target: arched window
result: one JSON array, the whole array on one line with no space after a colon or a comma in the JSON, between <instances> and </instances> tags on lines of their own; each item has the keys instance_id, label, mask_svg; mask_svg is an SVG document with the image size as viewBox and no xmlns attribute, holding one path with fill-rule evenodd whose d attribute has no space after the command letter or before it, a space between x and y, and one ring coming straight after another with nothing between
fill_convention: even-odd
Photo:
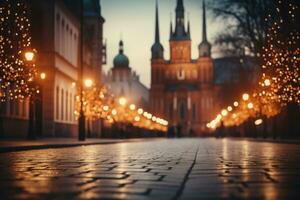
<instances>
[{"instance_id":1,"label":"arched window","mask_svg":"<svg viewBox=\"0 0 300 200\"><path fill-rule=\"evenodd\" d=\"M177 76L178 80L184 80L185 78L185 73L183 69L182 68L178 70L180 71L178 71Z\"/></svg>"}]
</instances>

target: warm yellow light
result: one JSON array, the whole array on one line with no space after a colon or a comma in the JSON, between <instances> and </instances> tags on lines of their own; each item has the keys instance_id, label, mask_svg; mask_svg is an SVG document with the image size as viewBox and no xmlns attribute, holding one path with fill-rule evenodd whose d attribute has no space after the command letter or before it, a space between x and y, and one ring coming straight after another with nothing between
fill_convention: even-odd
<instances>
[{"instance_id":1,"label":"warm yellow light","mask_svg":"<svg viewBox=\"0 0 300 200\"><path fill-rule=\"evenodd\" d=\"M253 103L249 102L251 103L248 103L247 107L250 109L253 109L254 106Z\"/></svg>"},{"instance_id":2,"label":"warm yellow light","mask_svg":"<svg viewBox=\"0 0 300 200\"><path fill-rule=\"evenodd\" d=\"M90 79L86 79L84 82L84 83L87 88L92 87L93 83L94 82Z\"/></svg>"},{"instance_id":3,"label":"warm yellow light","mask_svg":"<svg viewBox=\"0 0 300 200\"><path fill-rule=\"evenodd\" d=\"M103 110L106 111L110 110L109 109L109 106L105 105L104 107L103 105Z\"/></svg>"},{"instance_id":4,"label":"warm yellow light","mask_svg":"<svg viewBox=\"0 0 300 200\"><path fill-rule=\"evenodd\" d=\"M249 94L245 93L245 95L244 93L242 97L243 99L245 101L249 100L250 96L249 98Z\"/></svg>"},{"instance_id":5,"label":"warm yellow light","mask_svg":"<svg viewBox=\"0 0 300 200\"><path fill-rule=\"evenodd\" d=\"M265 87L266 86L270 86L271 85L271 81L269 79L265 79L264 82Z\"/></svg>"},{"instance_id":6,"label":"warm yellow light","mask_svg":"<svg viewBox=\"0 0 300 200\"><path fill-rule=\"evenodd\" d=\"M143 114L144 110L143 112L143 109L139 108L138 110L138 114L141 114L139 115Z\"/></svg>"},{"instance_id":7,"label":"warm yellow light","mask_svg":"<svg viewBox=\"0 0 300 200\"><path fill-rule=\"evenodd\" d=\"M263 123L263 120L262 119L258 119L256 120L255 120L254 124L257 126Z\"/></svg>"},{"instance_id":8,"label":"warm yellow light","mask_svg":"<svg viewBox=\"0 0 300 200\"><path fill-rule=\"evenodd\" d=\"M133 119L137 122L140 121L140 117L138 116L137 116Z\"/></svg>"},{"instance_id":9,"label":"warm yellow light","mask_svg":"<svg viewBox=\"0 0 300 200\"><path fill-rule=\"evenodd\" d=\"M72 87L75 87L76 85L76 83L74 82L72 82Z\"/></svg>"},{"instance_id":10,"label":"warm yellow light","mask_svg":"<svg viewBox=\"0 0 300 200\"><path fill-rule=\"evenodd\" d=\"M119 100L119 104L123 106L125 106L127 103L127 99L124 97L120 97Z\"/></svg>"},{"instance_id":11,"label":"warm yellow light","mask_svg":"<svg viewBox=\"0 0 300 200\"><path fill-rule=\"evenodd\" d=\"M132 111L136 109L136 106L133 104L132 104L128 107L130 107L130 111L131 109Z\"/></svg>"},{"instance_id":12,"label":"warm yellow light","mask_svg":"<svg viewBox=\"0 0 300 200\"><path fill-rule=\"evenodd\" d=\"M26 61L32 61L33 60L35 55L34 52L30 51L25 52L25 56L24 54Z\"/></svg>"},{"instance_id":13,"label":"warm yellow light","mask_svg":"<svg viewBox=\"0 0 300 200\"><path fill-rule=\"evenodd\" d=\"M41 73L40 76L40 77L43 81L46 77L46 73Z\"/></svg>"},{"instance_id":14,"label":"warm yellow light","mask_svg":"<svg viewBox=\"0 0 300 200\"><path fill-rule=\"evenodd\" d=\"M238 107L239 104L236 100L233 105L236 107Z\"/></svg>"},{"instance_id":15,"label":"warm yellow light","mask_svg":"<svg viewBox=\"0 0 300 200\"><path fill-rule=\"evenodd\" d=\"M230 113L233 109L231 106L228 106L227 109Z\"/></svg>"},{"instance_id":16,"label":"warm yellow light","mask_svg":"<svg viewBox=\"0 0 300 200\"><path fill-rule=\"evenodd\" d=\"M112 111L112 115L117 115L117 113L116 109L113 109Z\"/></svg>"},{"instance_id":17,"label":"warm yellow light","mask_svg":"<svg viewBox=\"0 0 300 200\"><path fill-rule=\"evenodd\" d=\"M224 116L227 116L228 112L227 110L223 109L221 113L223 117Z\"/></svg>"}]
</instances>

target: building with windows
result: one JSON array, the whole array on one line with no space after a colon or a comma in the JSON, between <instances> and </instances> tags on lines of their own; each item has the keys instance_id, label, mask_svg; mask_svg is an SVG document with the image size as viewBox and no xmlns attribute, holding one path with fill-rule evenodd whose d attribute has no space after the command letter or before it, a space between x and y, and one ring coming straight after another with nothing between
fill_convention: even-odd
<instances>
[{"instance_id":1,"label":"building with windows","mask_svg":"<svg viewBox=\"0 0 300 200\"><path fill-rule=\"evenodd\" d=\"M100 1L96 0L84 0L84 13L80 8L80 1L60 0L47 1L33 0L29 0L31 26L32 46L37 52L36 64L39 72L46 74L45 80L39 80L40 92L35 98L35 102L32 106L35 117L34 129L37 136L56 137L76 137L78 133L77 119L74 113L76 105L76 98L78 87L78 79L80 70L81 56L80 44L81 32L80 15L84 14L83 58L84 70L83 79L88 78L93 80L94 84L100 85L101 81L103 52L103 33L102 29L104 21L101 12ZM3 122L3 131L2 136L7 137L26 137L28 130L28 123L30 106L28 100L23 102L15 101L17 102L7 101L1 110ZM100 129L99 125L92 126L96 136L100 135Z\"/></svg>"},{"instance_id":2,"label":"building with windows","mask_svg":"<svg viewBox=\"0 0 300 200\"><path fill-rule=\"evenodd\" d=\"M203 25L202 36L202 42L198 45L199 56L195 59L191 59L191 44L190 25L189 21L186 28L185 21L185 13L183 0L177 0L176 13L176 19L175 28L171 22L169 39L170 51L170 60L164 59L164 49L160 42L158 5L156 5L155 36L155 41L151 49L152 54L151 63L151 78L150 101L150 105L152 113L157 113L160 117L168 119L170 126L181 127L182 133L186 135L192 132L199 133L203 133L208 131L206 125L215 115L218 110L217 96L218 88L214 83L214 63L211 57L211 45L207 39L206 15L205 4L203 1L203 16L202 21Z\"/></svg>"},{"instance_id":3,"label":"building with windows","mask_svg":"<svg viewBox=\"0 0 300 200\"><path fill-rule=\"evenodd\" d=\"M128 57L124 53L124 44L122 40L119 43L119 53L115 57L113 61L113 66L106 76L105 82L114 95L118 97L122 96L127 98L130 103L134 103L144 108L148 108L149 94L149 90L144 84L140 82L139 77L129 66L129 61Z\"/></svg>"}]
</instances>

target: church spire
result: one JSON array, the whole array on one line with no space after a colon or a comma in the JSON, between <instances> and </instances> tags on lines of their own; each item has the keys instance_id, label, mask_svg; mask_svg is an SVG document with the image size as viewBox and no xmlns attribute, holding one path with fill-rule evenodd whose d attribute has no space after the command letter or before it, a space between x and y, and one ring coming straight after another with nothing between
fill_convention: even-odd
<instances>
[{"instance_id":1,"label":"church spire","mask_svg":"<svg viewBox=\"0 0 300 200\"><path fill-rule=\"evenodd\" d=\"M172 39L170 40L189 40L188 33L186 32L185 25L184 12L185 12L184 8L184 4L183 0L177 0L176 11L175 9L176 15L176 20L175 18L176 25L175 23L175 28Z\"/></svg>"},{"instance_id":2,"label":"church spire","mask_svg":"<svg viewBox=\"0 0 300 200\"><path fill-rule=\"evenodd\" d=\"M152 53L152 59L158 59L163 58L163 51L164 51L163 47L160 43L159 25L159 19L158 4L158 0L156 0L156 5L155 22L155 40L154 44L153 44L151 49Z\"/></svg>"},{"instance_id":3,"label":"church spire","mask_svg":"<svg viewBox=\"0 0 300 200\"><path fill-rule=\"evenodd\" d=\"M188 19L187 28L187 32L188 38L192 38L189 36L191 35L190 32L190 25L189 12L188 15Z\"/></svg>"},{"instance_id":4,"label":"church spire","mask_svg":"<svg viewBox=\"0 0 300 200\"><path fill-rule=\"evenodd\" d=\"M160 43L160 39L159 28L159 20L158 5L158 1L156 0L156 13L155 28L155 43Z\"/></svg>"},{"instance_id":5,"label":"church spire","mask_svg":"<svg viewBox=\"0 0 300 200\"><path fill-rule=\"evenodd\" d=\"M208 41L207 38L206 21L206 15L205 0L203 0L203 19L202 17L203 21L202 34L202 41L198 47L199 51L199 57L210 57L211 55L211 45Z\"/></svg>"},{"instance_id":6,"label":"church spire","mask_svg":"<svg viewBox=\"0 0 300 200\"><path fill-rule=\"evenodd\" d=\"M207 37L206 24L206 13L205 0L203 0L203 22L202 26L203 24L202 32L203 30L202 37L202 41L207 41Z\"/></svg>"}]
</instances>

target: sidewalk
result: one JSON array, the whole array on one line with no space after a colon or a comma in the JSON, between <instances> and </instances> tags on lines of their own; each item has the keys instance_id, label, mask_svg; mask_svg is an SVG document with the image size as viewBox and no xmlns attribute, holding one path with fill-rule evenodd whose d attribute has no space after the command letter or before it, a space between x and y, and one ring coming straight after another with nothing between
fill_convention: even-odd
<instances>
[{"instance_id":1,"label":"sidewalk","mask_svg":"<svg viewBox=\"0 0 300 200\"><path fill-rule=\"evenodd\" d=\"M137 138L139 139L86 139L86 141L78 141L77 139L73 138L42 138L44 139L31 140L33 141L27 140L0 140L0 153L31 150L40 149L57 148L61 148L72 147L89 145L108 144L112 144L126 142L136 142L144 140L146 139ZM155 138L149 139L149 138L146 140L152 140Z\"/></svg>"},{"instance_id":2,"label":"sidewalk","mask_svg":"<svg viewBox=\"0 0 300 200\"><path fill-rule=\"evenodd\" d=\"M291 144L300 144L300 139L280 139L264 138L266 139L262 138L252 138L244 137L246 138L239 137L241 138L237 137L226 137L233 140L245 141L256 142L261 142L274 143Z\"/></svg>"}]
</instances>

